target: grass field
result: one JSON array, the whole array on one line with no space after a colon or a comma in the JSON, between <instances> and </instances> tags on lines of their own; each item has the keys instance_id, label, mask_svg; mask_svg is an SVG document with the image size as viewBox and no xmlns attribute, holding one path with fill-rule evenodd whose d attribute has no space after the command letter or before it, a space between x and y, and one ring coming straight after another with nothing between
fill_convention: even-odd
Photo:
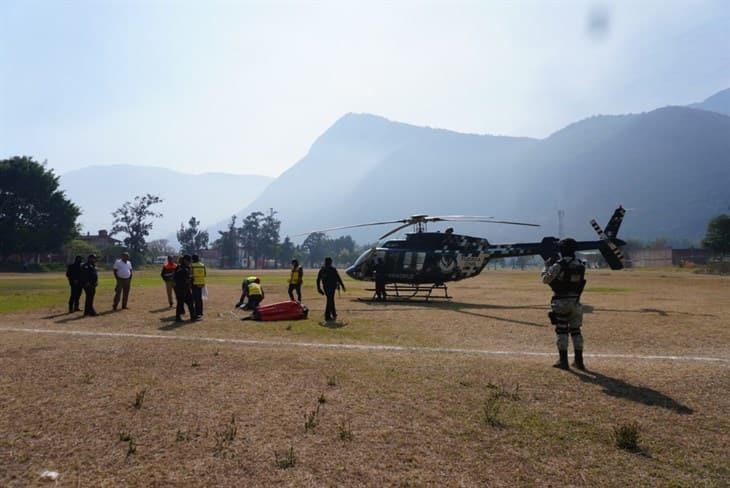
<instances>
[{"instance_id":1,"label":"grass field","mask_svg":"<svg viewBox=\"0 0 730 488\"><path fill-rule=\"evenodd\" d=\"M312 271L305 274L304 302L311 310L309 320L273 323L242 322L243 312L233 310L245 272L212 271L203 322L175 324L157 273L142 272L134 278L129 310L111 313L112 282L107 272L97 293L98 318L64 314L67 290L62 274L0 276L0 486L39 485L42 470L58 470L62 486L178 485L215 486L294 485L599 486L727 486L729 482L730 422L730 279L682 272L590 272L584 300L587 373L553 370L554 334L546 319L549 290L538 282L535 272L493 271L451 286L452 302L427 304L365 302L367 284L347 281L348 291L338 298L339 323L322 323L323 301L315 292ZM269 303L286 298L285 272L260 272ZM636 448L619 448L617 438L630 444L633 426L639 430Z\"/></svg>"}]
</instances>

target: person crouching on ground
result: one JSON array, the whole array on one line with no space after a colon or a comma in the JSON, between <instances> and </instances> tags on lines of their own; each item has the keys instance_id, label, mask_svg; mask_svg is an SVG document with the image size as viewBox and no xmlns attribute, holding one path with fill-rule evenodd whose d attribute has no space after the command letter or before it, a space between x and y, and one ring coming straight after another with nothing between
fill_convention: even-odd
<instances>
[{"instance_id":1,"label":"person crouching on ground","mask_svg":"<svg viewBox=\"0 0 730 488\"><path fill-rule=\"evenodd\" d=\"M263 300L265 295L263 288L260 283L260 279L257 277L254 281L248 284L247 291L248 300L246 304L243 308L245 310L255 310L260 304Z\"/></svg>"},{"instance_id":2,"label":"person crouching on ground","mask_svg":"<svg viewBox=\"0 0 730 488\"><path fill-rule=\"evenodd\" d=\"M303 281L303 268L299 264L296 259L291 261L292 267L290 274L288 292L289 297L293 302L294 298L294 292L296 292L297 297L296 301L301 302L301 288Z\"/></svg>"},{"instance_id":3,"label":"person crouching on ground","mask_svg":"<svg viewBox=\"0 0 730 488\"><path fill-rule=\"evenodd\" d=\"M197 317L192 296L192 288L191 257L185 254L181 260L179 265L175 271L174 275L175 287L175 292L177 304L175 322L182 322L182 316L185 312L185 305L187 305L190 316L190 321L196 321Z\"/></svg>"},{"instance_id":4,"label":"person crouching on ground","mask_svg":"<svg viewBox=\"0 0 730 488\"><path fill-rule=\"evenodd\" d=\"M132 264L129 260L129 255L127 252L123 252L118 260L113 264L113 271L116 282L115 293L113 301L113 310L116 311L118 307L121 295L122 297L122 308L127 310L132 276Z\"/></svg>"},{"instance_id":5,"label":"person crouching on ground","mask_svg":"<svg viewBox=\"0 0 730 488\"><path fill-rule=\"evenodd\" d=\"M173 301L173 295L175 287L174 273L178 266L175 262L173 256L167 256L167 261L162 267L160 276L163 280L165 284L169 307L172 308L174 304Z\"/></svg>"}]
</instances>

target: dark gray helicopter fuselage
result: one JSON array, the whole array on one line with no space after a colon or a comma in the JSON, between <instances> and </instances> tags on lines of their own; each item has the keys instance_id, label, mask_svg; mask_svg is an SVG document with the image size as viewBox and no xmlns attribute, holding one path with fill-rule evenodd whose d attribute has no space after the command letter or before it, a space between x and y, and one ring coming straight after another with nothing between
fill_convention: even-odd
<instances>
[{"instance_id":1,"label":"dark gray helicopter fuselage","mask_svg":"<svg viewBox=\"0 0 730 488\"><path fill-rule=\"evenodd\" d=\"M375 279L374 267L376 259L382 260L385 280L390 283L429 284L440 284L477 276L492 259L522 256L540 255L544 259L556 255L558 250L558 239L554 237L545 237L541 242L492 245L487 239L455 234L448 232L419 232L407 234L406 238L387 241L381 246L370 249L364 253L345 271L352 279L371 281ZM577 250L582 251L599 249L603 241L578 241ZM611 241L618 246L624 245L623 241L612 237Z\"/></svg>"}]
</instances>

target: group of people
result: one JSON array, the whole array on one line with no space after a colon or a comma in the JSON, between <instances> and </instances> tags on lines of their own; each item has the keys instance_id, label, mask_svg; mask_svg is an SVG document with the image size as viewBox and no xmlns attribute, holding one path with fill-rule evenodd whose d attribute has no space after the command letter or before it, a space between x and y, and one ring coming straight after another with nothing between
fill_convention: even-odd
<instances>
[{"instance_id":1,"label":"group of people","mask_svg":"<svg viewBox=\"0 0 730 488\"><path fill-rule=\"evenodd\" d=\"M169 308L176 307L175 322L183 322L182 317L185 313L186 306L192 321L202 320L204 308L203 302L207 295L206 283L207 269L197 254L178 257L177 262L173 256L167 256L167 261L163 264L160 275L165 284ZM173 301L173 293L175 297L175 305Z\"/></svg>"},{"instance_id":2,"label":"group of people","mask_svg":"<svg viewBox=\"0 0 730 488\"><path fill-rule=\"evenodd\" d=\"M167 256L167 260L162 266L160 275L165 285L169 308L175 307L175 322L182 322L187 308L191 322L203 319L204 300L207 296L206 280L207 270L205 265L196 254L177 257ZM68 265L66 273L70 288L69 313L80 311L80 295L85 292L84 316L96 316L94 302L98 280L96 265L97 257L91 253L84 262L82 256L76 256L74 262ZM335 304L335 294L338 289L345 290L345 286L331 258L327 257L317 276L317 291L326 297L325 320L335 320L337 316ZM121 303L121 309L127 309L132 280L133 268L128 253L124 252L113 266L113 272L116 283L112 306L115 312ZM254 310L259 307L265 296L260 278L256 276L248 276L242 282L242 293L236 307L246 310ZM293 260L288 281L288 294L291 300L302 301L303 269L297 260Z\"/></svg>"},{"instance_id":3,"label":"group of people","mask_svg":"<svg viewBox=\"0 0 730 488\"><path fill-rule=\"evenodd\" d=\"M85 304L83 312L83 316L94 316L98 315L94 307L94 301L98 284L98 273L96 267L97 256L91 253L84 262L82 256L76 256L73 263L67 266L66 274L71 290L68 305L69 314L80 311L80 300L82 291L85 295ZM116 282L112 308L115 312L118 308L121 300L122 309L127 309L133 271L132 265L128 253L124 252L115 262L113 266L113 272Z\"/></svg>"}]
</instances>

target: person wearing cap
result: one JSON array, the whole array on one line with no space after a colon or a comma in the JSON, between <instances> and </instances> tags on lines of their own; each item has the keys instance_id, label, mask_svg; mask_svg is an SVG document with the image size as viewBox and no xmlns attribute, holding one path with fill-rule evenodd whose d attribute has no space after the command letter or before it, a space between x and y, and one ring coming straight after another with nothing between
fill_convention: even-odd
<instances>
[{"instance_id":1,"label":"person wearing cap","mask_svg":"<svg viewBox=\"0 0 730 488\"><path fill-rule=\"evenodd\" d=\"M560 256L555 256L548 259L542 272L542 282L550 286L553 292L550 306L551 310L548 315L555 328L559 358L554 367L569 370L568 358L569 334L573 343L575 359L574 366L580 370L586 370L583 359L583 348L584 344L581 332L583 313L580 298L586 283L585 276L585 263L575 257L577 242L571 238L564 238L558 244Z\"/></svg>"},{"instance_id":2,"label":"person wearing cap","mask_svg":"<svg viewBox=\"0 0 730 488\"><path fill-rule=\"evenodd\" d=\"M294 301L294 292L296 292L297 297L296 301L301 302L301 288L303 281L303 268L299 265L298 260L295 259L291 261L292 267L290 271L290 277L288 281L289 286L288 289L288 294L291 300Z\"/></svg>"},{"instance_id":3,"label":"person wearing cap","mask_svg":"<svg viewBox=\"0 0 730 488\"><path fill-rule=\"evenodd\" d=\"M197 254L193 254L191 267L192 277L192 296L194 303L196 313L198 318L202 318L203 314L203 291L205 287L207 274L205 265L201 262L199 257Z\"/></svg>"},{"instance_id":4,"label":"person wearing cap","mask_svg":"<svg viewBox=\"0 0 730 488\"><path fill-rule=\"evenodd\" d=\"M127 310L132 277L132 265L127 252L123 252L120 257L120 259L117 259L113 266L113 271L116 282L115 291L113 302L113 310L117 310L121 296L122 302L122 308Z\"/></svg>"},{"instance_id":5,"label":"person wearing cap","mask_svg":"<svg viewBox=\"0 0 730 488\"><path fill-rule=\"evenodd\" d=\"M175 271L178 266L175 262L173 256L167 256L167 261L162 267L160 275L163 280L165 284L169 307L172 308L174 305L173 298L175 286L174 275Z\"/></svg>"},{"instance_id":6,"label":"person wearing cap","mask_svg":"<svg viewBox=\"0 0 730 488\"><path fill-rule=\"evenodd\" d=\"M95 265L97 257L93 254L90 254L87 258L86 262L81 266L81 277L80 281L84 291L85 299L84 316L96 316L97 314L94 308L94 301L96 289L98 282L98 274Z\"/></svg>"},{"instance_id":7,"label":"person wearing cap","mask_svg":"<svg viewBox=\"0 0 730 488\"><path fill-rule=\"evenodd\" d=\"M77 255L73 263L69 264L66 271L66 276L68 280L70 288L70 295L68 303L68 308L69 314L80 310L79 302L83 289L81 282L81 269L83 262L82 256Z\"/></svg>"}]
</instances>

